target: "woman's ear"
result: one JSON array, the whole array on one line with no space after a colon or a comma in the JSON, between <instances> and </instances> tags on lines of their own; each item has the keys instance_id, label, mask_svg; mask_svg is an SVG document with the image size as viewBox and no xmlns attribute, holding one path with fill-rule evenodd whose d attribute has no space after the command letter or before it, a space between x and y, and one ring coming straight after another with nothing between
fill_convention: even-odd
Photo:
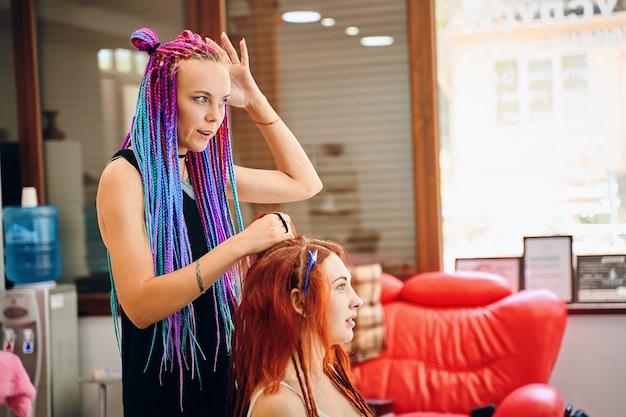
<instances>
[{"instance_id":1,"label":"woman's ear","mask_svg":"<svg viewBox=\"0 0 626 417\"><path fill-rule=\"evenodd\" d=\"M292 306L297 313L304 316L304 299L302 291L296 288L292 289L290 294L291 302Z\"/></svg>"}]
</instances>

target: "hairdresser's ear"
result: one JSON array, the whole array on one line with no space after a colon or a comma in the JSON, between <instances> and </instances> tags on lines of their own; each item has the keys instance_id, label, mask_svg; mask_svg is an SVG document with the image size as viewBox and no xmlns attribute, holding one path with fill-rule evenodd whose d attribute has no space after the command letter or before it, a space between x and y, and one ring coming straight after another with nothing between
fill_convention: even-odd
<instances>
[{"instance_id":1,"label":"hairdresser's ear","mask_svg":"<svg viewBox=\"0 0 626 417\"><path fill-rule=\"evenodd\" d=\"M301 315L304 315L304 299L302 291L296 288L292 289L290 294L292 306L297 313Z\"/></svg>"}]
</instances>

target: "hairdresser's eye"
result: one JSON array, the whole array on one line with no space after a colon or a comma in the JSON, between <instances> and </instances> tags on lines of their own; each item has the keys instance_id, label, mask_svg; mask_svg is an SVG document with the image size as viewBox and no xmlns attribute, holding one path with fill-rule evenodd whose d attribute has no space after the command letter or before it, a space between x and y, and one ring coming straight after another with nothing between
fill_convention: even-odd
<instances>
[{"instance_id":1,"label":"hairdresser's eye","mask_svg":"<svg viewBox=\"0 0 626 417\"><path fill-rule=\"evenodd\" d=\"M347 288L347 284L344 282L345 283L340 283L337 287L337 289L341 290L345 290Z\"/></svg>"}]
</instances>

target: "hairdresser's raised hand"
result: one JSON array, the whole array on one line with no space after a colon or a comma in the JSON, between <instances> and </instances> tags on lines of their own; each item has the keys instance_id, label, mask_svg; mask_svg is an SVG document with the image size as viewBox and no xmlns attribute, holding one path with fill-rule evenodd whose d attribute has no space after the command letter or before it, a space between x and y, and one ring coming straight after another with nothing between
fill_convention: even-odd
<instances>
[{"instance_id":1,"label":"hairdresser's raised hand","mask_svg":"<svg viewBox=\"0 0 626 417\"><path fill-rule=\"evenodd\" d=\"M241 232L232 238L241 240L237 243L243 246L244 252L249 255L262 251L284 240L294 238L293 226L290 217L284 213L269 213L255 220Z\"/></svg>"},{"instance_id":2,"label":"hairdresser's raised hand","mask_svg":"<svg viewBox=\"0 0 626 417\"><path fill-rule=\"evenodd\" d=\"M206 42L218 51L227 65L231 81L231 96L229 100L229 104L235 107L246 108L258 100L265 100L265 99L251 73L249 65L249 56L245 39L241 39L240 44L241 58L226 33L221 34L222 47L210 38L206 38Z\"/></svg>"}]
</instances>

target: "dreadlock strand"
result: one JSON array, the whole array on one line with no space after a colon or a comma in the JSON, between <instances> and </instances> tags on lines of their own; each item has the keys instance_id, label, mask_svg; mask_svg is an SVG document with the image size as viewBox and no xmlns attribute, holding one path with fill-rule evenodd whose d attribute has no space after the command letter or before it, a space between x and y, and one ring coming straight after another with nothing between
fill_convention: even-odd
<instances>
[{"instance_id":1,"label":"dreadlock strand","mask_svg":"<svg viewBox=\"0 0 626 417\"><path fill-rule=\"evenodd\" d=\"M221 135L214 137L205 151L189 159L193 168L189 171L195 191L200 190L196 196L198 207L204 215L202 219L204 228L209 231L206 236L208 246L212 248L218 245L236 233L236 229L230 226L234 223L231 217L226 190L228 184L215 173L223 166L232 166L233 163L229 153L227 160L223 157L215 159L210 158L215 154L215 148L222 143L221 137L228 136L225 132ZM240 298L239 292L241 276L240 270L237 265L228 271L215 283L213 288L217 303L215 314L220 317L226 334L225 341L230 351L233 325L232 320L232 308ZM207 176L200 176L198 172L204 172ZM218 328L218 340L222 337ZM237 221L242 224L240 216ZM234 202L238 207L238 200ZM220 199L220 195L226 197ZM230 146L227 139L226 144ZM234 281L238 285L233 285Z\"/></svg>"},{"instance_id":2,"label":"dreadlock strand","mask_svg":"<svg viewBox=\"0 0 626 417\"><path fill-rule=\"evenodd\" d=\"M134 130L131 134L131 143L137 154L145 187L144 196L146 211L147 228L153 252L154 269L157 276L169 273L191 262L190 248L182 215L182 189L179 182L180 174L177 161L172 159L173 149L177 144L175 116L176 112L171 110L176 106L175 97L168 94L168 90L175 81L168 73L170 67L175 61L171 55L159 59L152 54L149 63L153 67L146 71L144 97L145 108L139 108L137 113L147 127L147 131L138 132ZM179 378L181 382L181 402L183 371L187 364L186 351L181 340L190 329L195 329L195 324L186 324L194 321L193 309L188 306L161 321L161 327L164 350L161 370L168 368L173 369L175 362L179 369ZM190 353L192 362L195 357L196 344L190 344ZM142 138L149 138L148 142Z\"/></svg>"},{"instance_id":3,"label":"dreadlock strand","mask_svg":"<svg viewBox=\"0 0 626 417\"><path fill-rule=\"evenodd\" d=\"M316 417L318 416L316 403L313 397L312 391L308 374L308 370L303 355L302 345L299 342L297 349L297 354L298 360L296 364L296 358L292 356L292 360L301 392L302 392L304 402L308 417Z\"/></svg>"}]
</instances>

